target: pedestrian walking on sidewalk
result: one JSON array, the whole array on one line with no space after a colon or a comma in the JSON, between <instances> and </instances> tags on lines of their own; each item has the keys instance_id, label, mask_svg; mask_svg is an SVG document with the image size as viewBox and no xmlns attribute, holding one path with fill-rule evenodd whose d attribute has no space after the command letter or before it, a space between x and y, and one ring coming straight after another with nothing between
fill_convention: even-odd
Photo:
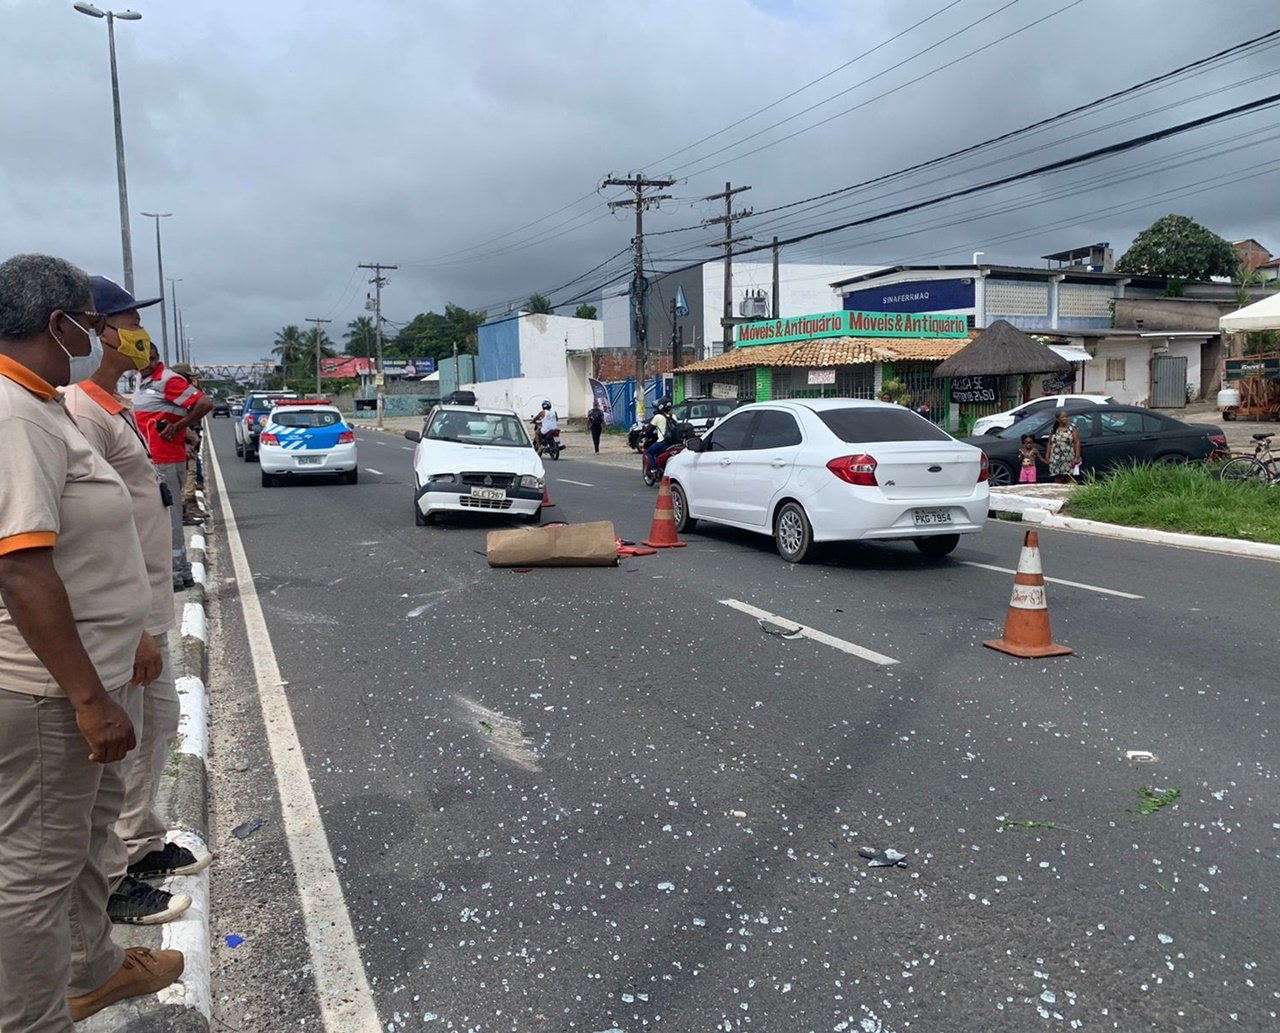
<instances>
[{"instance_id":1,"label":"pedestrian walking on sidewalk","mask_svg":"<svg viewBox=\"0 0 1280 1033\"><path fill-rule=\"evenodd\" d=\"M151 590L151 605L135 656L132 682L126 691L126 706L134 725L139 747L123 760L125 795L120 816L108 839L104 864L111 891L107 911L113 922L155 924L176 918L190 906L192 898L149 885L143 878L199 872L212 860L207 853L198 858L185 848L167 841L167 826L156 811L156 794L178 727L180 709L169 652L168 634L177 624L173 602L168 496L131 411L114 389L123 374L150 364L150 336L142 326L137 308L108 317L101 337L104 348L101 366L94 376L65 390L66 405L88 440L120 476L129 492Z\"/></svg>"},{"instance_id":2,"label":"pedestrian walking on sidewalk","mask_svg":"<svg viewBox=\"0 0 1280 1033\"><path fill-rule=\"evenodd\" d=\"M142 381L133 398L135 417L146 438L154 461L169 488L175 503L181 499L187 468L186 430L201 421L213 408L213 402L180 374L161 364L159 352L152 344L152 361L143 372ZM194 585L186 553L181 505L170 508L171 535L175 591ZM101 291L105 314L110 315L141 307L126 290L104 277L94 277L95 298Z\"/></svg>"},{"instance_id":3,"label":"pedestrian walking on sidewalk","mask_svg":"<svg viewBox=\"0 0 1280 1033\"><path fill-rule=\"evenodd\" d=\"M103 858L109 828L118 816L125 790L121 760L136 744L133 726L123 704L152 597L128 491L110 465L91 447L65 408L56 388L84 380L97 370L105 319L94 307L88 276L68 262L43 255L19 255L0 265L0 543L0 1029L17 1033L73 1033L73 1023L118 1000L149 994L177 980L183 969L182 952L118 947L112 942Z\"/></svg>"},{"instance_id":4,"label":"pedestrian walking on sidewalk","mask_svg":"<svg viewBox=\"0 0 1280 1033\"><path fill-rule=\"evenodd\" d=\"M1081 462L1081 441L1078 427L1071 420L1067 409L1059 408L1056 413L1055 424L1047 445L1047 463L1050 475L1060 484L1071 483L1073 474L1078 472Z\"/></svg>"},{"instance_id":5,"label":"pedestrian walking on sidewalk","mask_svg":"<svg viewBox=\"0 0 1280 1033\"><path fill-rule=\"evenodd\" d=\"M1035 447L1034 438L1030 433L1022 436L1019 452L1020 468L1019 483L1037 483L1037 461L1042 459L1039 450Z\"/></svg>"},{"instance_id":6,"label":"pedestrian walking on sidewalk","mask_svg":"<svg viewBox=\"0 0 1280 1033\"><path fill-rule=\"evenodd\" d=\"M604 412L597 401L587 413L587 418L592 439L594 452L598 454L600 450L600 440L605 418Z\"/></svg>"}]
</instances>

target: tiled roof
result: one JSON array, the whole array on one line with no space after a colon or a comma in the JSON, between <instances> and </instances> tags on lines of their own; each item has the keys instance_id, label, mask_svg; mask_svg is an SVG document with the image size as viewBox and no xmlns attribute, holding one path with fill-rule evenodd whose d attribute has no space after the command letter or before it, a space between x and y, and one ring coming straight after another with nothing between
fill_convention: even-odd
<instances>
[{"instance_id":1,"label":"tiled roof","mask_svg":"<svg viewBox=\"0 0 1280 1033\"><path fill-rule=\"evenodd\" d=\"M949 358L970 342L965 339L928 338L889 338L839 337L739 348L682 367L675 372L692 373L735 370L759 367L785 367L818 368L898 361L941 361Z\"/></svg>"}]
</instances>

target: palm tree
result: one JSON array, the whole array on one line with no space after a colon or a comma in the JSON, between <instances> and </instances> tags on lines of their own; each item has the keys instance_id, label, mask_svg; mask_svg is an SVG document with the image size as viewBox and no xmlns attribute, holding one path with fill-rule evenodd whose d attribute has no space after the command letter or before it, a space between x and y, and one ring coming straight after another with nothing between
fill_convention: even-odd
<instances>
[{"instance_id":1,"label":"palm tree","mask_svg":"<svg viewBox=\"0 0 1280 1033\"><path fill-rule=\"evenodd\" d=\"M347 331L343 334L343 338L346 343L345 352L348 356L372 358L376 339L376 333L373 319L368 316L359 316L348 323Z\"/></svg>"},{"instance_id":2,"label":"palm tree","mask_svg":"<svg viewBox=\"0 0 1280 1033\"><path fill-rule=\"evenodd\" d=\"M291 324L282 328L276 335L272 354L276 356L281 367L285 384L289 381L290 371L294 369L301 363L305 363L307 355L307 340L302 330L296 325Z\"/></svg>"},{"instance_id":3,"label":"palm tree","mask_svg":"<svg viewBox=\"0 0 1280 1033\"><path fill-rule=\"evenodd\" d=\"M526 304L527 311L534 314L550 314L554 311L549 299L539 293L535 292L528 300Z\"/></svg>"}]
</instances>

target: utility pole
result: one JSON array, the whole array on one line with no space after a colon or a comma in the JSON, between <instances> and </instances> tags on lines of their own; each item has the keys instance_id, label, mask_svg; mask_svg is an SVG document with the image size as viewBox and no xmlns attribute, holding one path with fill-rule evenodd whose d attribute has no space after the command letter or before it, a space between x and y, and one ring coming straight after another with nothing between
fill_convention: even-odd
<instances>
[{"instance_id":1,"label":"utility pole","mask_svg":"<svg viewBox=\"0 0 1280 1033\"><path fill-rule=\"evenodd\" d=\"M307 317L304 321L314 323L315 360L316 382L316 398L322 397L321 384L321 324L332 323L332 319L327 319L312 317Z\"/></svg>"},{"instance_id":2,"label":"utility pole","mask_svg":"<svg viewBox=\"0 0 1280 1033\"><path fill-rule=\"evenodd\" d=\"M780 318L780 271L779 260L780 250L777 236L774 236L772 242L772 316L775 320Z\"/></svg>"},{"instance_id":3,"label":"utility pole","mask_svg":"<svg viewBox=\"0 0 1280 1033\"><path fill-rule=\"evenodd\" d=\"M381 430L384 426L384 405L385 399L383 365L383 333L381 311L381 289L388 282L382 275L383 270L398 270L398 265L389 265L376 263L359 263L358 268L374 270L374 275L369 282L375 286L375 321L376 361L375 379L377 402L377 428Z\"/></svg>"},{"instance_id":4,"label":"utility pole","mask_svg":"<svg viewBox=\"0 0 1280 1033\"><path fill-rule=\"evenodd\" d=\"M682 328L678 325L677 316L677 299L673 297L670 304L671 332L671 346L672 368L673 373L682 364L683 338Z\"/></svg>"},{"instance_id":5,"label":"utility pole","mask_svg":"<svg viewBox=\"0 0 1280 1033\"><path fill-rule=\"evenodd\" d=\"M601 186L622 186L632 191L634 196L628 200L608 202L610 211L628 207L635 207L636 227L634 239L634 267L632 294L635 311L634 321L636 342L637 415L642 422L645 416L644 383L647 343L647 331L645 315L645 298L648 288L648 282L644 275L643 250L643 211L672 195L645 193L649 190L658 190L673 186L675 179L648 179L641 172L627 178L608 177Z\"/></svg>"},{"instance_id":6,"label":"utility pole","mask_svg":"<svg viewBox=\"0 0 1280 1033\"><path fill-rule=\"evenodd\" d=\"M732 187L731 183L726 182L725 191L703 199L707 201L725 200L725 215L704 221L704 225L709 226L724 224L725 230L725 239L712 245L724 248L725 256L722 325L722 351L729 351L733 346L733 324L732 263L733 245L753 238L749 236L733 237L733 226L735 222L752 215L753 209L744 209L734 213L731 199L737 194L750 190L749 186Z\"/></svg>"}]
</instances>

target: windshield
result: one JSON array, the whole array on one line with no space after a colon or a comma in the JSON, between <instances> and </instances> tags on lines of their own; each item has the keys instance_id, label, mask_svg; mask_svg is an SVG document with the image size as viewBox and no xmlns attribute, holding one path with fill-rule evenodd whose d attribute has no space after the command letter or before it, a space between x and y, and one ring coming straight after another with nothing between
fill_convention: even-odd
<instances>
[{"instance_id":1,"label":"windshield","mask_svg":"<svg viewBox=\"0 0 1280 1033\"><path fill-rule=\"evenodd\" d=\"M511 447L532 447L521 421L514 416L508 415L444 411L436 413L427 428L424 438L428 440L446 441L477 445L489 445Z\"/></svg>"},{"instance_id":2,"label":"windshield","mask_svg":"<svg viewBox=\"0 0 1280 1033\"><path fill-rule=\"evenodd\" d=\"M826 410L817 412L820 419L838 438L847 443L860 443L885 441L952 440L949 435L922 417L903 407L886 408L877 406Z\"/></svg>"},{"instance_id":3,"label":"windshield","mask_svg":"<svg viewBox=\"0 0 1280 1033\"><path fill-rule=\"evenodd\" d=\"M278 407L273 411L272 418L275 423L282 426L309 428L331 427L341 421L338 413L330 411L292 411Z\"/></svg>"}]
</instances>

